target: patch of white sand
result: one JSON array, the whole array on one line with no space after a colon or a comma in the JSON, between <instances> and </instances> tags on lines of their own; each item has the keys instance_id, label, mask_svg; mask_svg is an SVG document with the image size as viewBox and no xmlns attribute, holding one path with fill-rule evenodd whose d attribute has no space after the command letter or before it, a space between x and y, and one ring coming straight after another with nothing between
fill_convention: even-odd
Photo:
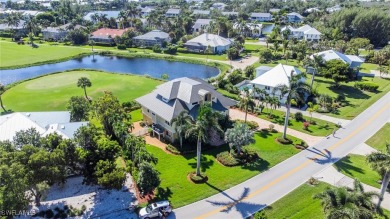
<instances>
[{"instance_id":1,"label":"patch of white sand","mask_svg":"<svg viewBox=\"0 0 390 219\"><path fill-rule=\"evenodd\" d=\"M136 214L129 211L127 207L131 204L137 204L137 200L135 195L135 191L132 178L128 173L127 175L125 184L121 190L105 190L98 186L94 185L82 185L83 177L76 177L68 178L66 183L62 186L54 185L49 190L45 201L42 201L39 208L32 204L29 209L36 211L50 209L54 210L57 206L62 209L64 205L72 206L75 208L80 209L85 204L86 210L82 216L75 218L125 218L132 219L138 218Z\"/></svg>"}]
</instances>

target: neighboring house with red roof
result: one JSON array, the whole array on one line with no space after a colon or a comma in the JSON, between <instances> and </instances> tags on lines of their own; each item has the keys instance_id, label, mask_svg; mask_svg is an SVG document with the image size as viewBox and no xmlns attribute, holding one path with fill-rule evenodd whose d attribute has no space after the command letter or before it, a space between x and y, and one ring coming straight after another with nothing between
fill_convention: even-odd
<instances>
[{"instance_id":1,"label":"neighboring house with red roof","mask_svg":"<svg viewBox=\"0 0 390 219\"><path fill-rule=\"evenodd\" d=\"M120 37L122 36L124 32L125 32L130 28L124 29L115 29L105 28L101 28L92 33L89 39L94 41L97 43L102 43L113 44L114 42L115 37L119 36Z\"/></svg>"}]
</instances>

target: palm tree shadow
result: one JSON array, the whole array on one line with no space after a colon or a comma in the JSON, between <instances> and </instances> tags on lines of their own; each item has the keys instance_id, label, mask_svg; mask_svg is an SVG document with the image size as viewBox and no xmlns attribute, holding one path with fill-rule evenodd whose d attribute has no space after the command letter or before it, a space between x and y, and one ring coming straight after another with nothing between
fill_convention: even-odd
<instances>
[{"instance_id":1,"label":"palm tree shadow","mask_svg":"<svg viewBox=\"0 0 390 219\"><path fill-rule=\"evenodd\" d=\"M359 167L353 165L352 161L350 160L350 156L346 156L345 158L341 159L335 164L335 168L340 172L343 171L348 174L353 175L352 171L358 172L363 174L365 173L363 169Z\"/></svg>"},{"instance_id":2,"label":"palm tree shadow","mask_svg":"<svg viewBox=\"0 0 390 219\"><path fill-rule=\"evenodd\" d=\"M332 157L332 154L330 150L324 149L324 151L319 150L315 148L312 149L308 148L310 149L305 149L316 154L322 157L323 158L312 157L308 157L308 159L312 160L317 163L322 165L326 164L333 163L337 162L339 159L340 158L336 158Z\"/></svg>"},{"instance_id":3,"label":"palm tree shadow","mask_svg":"<svg viewBox=\"0 0 390 219\"><path fill-rule=\"evenodd\" d=\"M212 166L214 165L214 161L211 159L209 159L205 156L201 155L201 171L204 172ZM197 157L193 158L196 161L194 162L187 163L194 169L197 167L196 158Z\"/></svg>"},{"instance_id":4,"label":"palm tree shadow","mask_svg":"<svg viewBox=\"0 0 390 219\"><path fill-rule=\"evenodd\" d=\"M234 210L233 209L241 214L242 218L246 218L256 212L266 207L266 205L247 202L245 200L248 196L250 192L249 188L245 187L242 193L238 198L234 198L229 195L223 191L219 189L208 183L206 183L206 184L220 192L223 195L229 199L228 201L215 201L205 200L210 203L214 206L219 206L224 208L219 212L227 214Z\"/></svg>"}]
</instances>

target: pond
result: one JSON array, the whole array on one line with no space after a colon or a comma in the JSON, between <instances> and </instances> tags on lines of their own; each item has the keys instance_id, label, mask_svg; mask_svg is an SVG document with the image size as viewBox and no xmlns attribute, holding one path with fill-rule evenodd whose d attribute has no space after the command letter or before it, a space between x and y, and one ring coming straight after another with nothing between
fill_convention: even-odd
<instances>
[{"instance_id":1,"label":"pond","mask_svg":"<svg viewBox=\"0 0 390 219\"><path fill-rule=\"evenodd\" d=\"M181 77L195 77L205 79L219 75L219 69L215 67L205 66L205 65L163 60L144 58L127 58L115 56L90 55L80 58L62 62L16 69L4 70L0 70L0 82L5 85L19 81L24 80L51 73L75 69L82 69L82 68L129 74L148 75L152 77L159 78L164 74L168 74L170 80Z\"/></svg>"}]
</instances>

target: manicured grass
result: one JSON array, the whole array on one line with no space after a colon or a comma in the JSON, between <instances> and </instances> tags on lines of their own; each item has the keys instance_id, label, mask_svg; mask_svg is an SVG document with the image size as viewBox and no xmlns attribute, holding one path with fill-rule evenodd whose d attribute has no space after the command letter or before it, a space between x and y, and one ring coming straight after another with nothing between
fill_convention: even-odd
<instances>
[{"instance_id":1,"label":"manicured grass","mask_svg":"<svg viewBox=\"0 0 390 219\"><path fill-rule=\"evenodd\" d=\"M285 65L289 65L297 67L299 70L303 72L304 70L304 68L299 65L297 60L293 59L288 59L286 64L286 60L284 59L280 59L282 60L279 60L267 63L263 63L257 62L253 64L253 67L258 68L256 67L263 66L268 66L273 67L281 63L281 64Z\"/></svg>"},{"instance_id":2,"label":"manicured grass","mask_svg":"<svg viewBox=\"0 0 390 219\"><path fill-rule=\"evenodd\" d=\"M237 94L233 94L227 91L228 90L220 89L221 88L217 89L218 92L225 96L235 100L238 100L239 98Z\"/></svg>"},{"instance_id":3,"label":"manicured grass","mask_svg":"<svg viewBox=\"0 0 390 219\"><path fill-rule=\"evenodd\" d=\"M220 152L228 150L228 145L218 147L202 152L202 171L206 172L209 179L206 184L194 184L187 179L187 174L194 171L196 167L196 153L184 155L172 155L168 154L159 148L152 146L147 146L148 151L154 154L158 159L157 169L160 173L161 183L157 196L158 199L169 199L175 208L185 205L210 196L229 188L246 180L256 175L299 152L296 148L291 145L282 145L275 142L275 137L282 135L279 133L255 133L256 144L248 146L258 151L262 159L252 164L243 166L229 167L225 167L216 161L215 156ZM301 141L292 137L296 141Z\"/></svg>"},{"instance_id":4,"label":"manicured grass","mask_svg":"<svg viewBox=\"0 0 390 219\"><path fill-rule=\"evenodd\" d=\"M267 48L267 47L263 45L249 44L244 44L245 51L248 52L253 53L257 53L257 55L259 51L266 50Z\"/></svg>"},{"instance_id":5,"label":"manicured grass","mask_svg":"<svg viewBox=\"0 0 390 219\"><path fill-rule=\"evenodd\" d=\"M316 118L312 118L312 121L316 121L316 125L309 124L308 130L304 130L303 127L303 122L301 121L296 121L294 117L292 116L293 117L289 119L289 128L302 132L315 136L326 136L330 134L331 134L335 127L335 124L327 121L321 120ZM264 109L262 114L259 115L260 118L267 120L280 125L284 125L285 112L276 110L273 110L273 116L271 119L269 116L269 109ZM305 121L310 121L310 117L304 116L303 117Z\"/></svg>"},{"instance_id":6,"label":"manicured grass","mask_svg":"<svg viewBox=\"0 0 390 219\"><path fill-rule=\"evenodd\" d=\"M137 122L142 120L142 118L143 118L141 109L137 109L139 110L135 110L131 112L130 113L132 119L130 120L133 122Z\"/></svg>"},{"instance_id":7,"label":"manicured grass","mask_svg":"<svg viewBox=\"0 0 390 219\"><path fill-rule=\"evenodd\" d=\"M313 196L324 191L328 187L332 187L328 183L321 182L317 185L313 186L308 184L304 184L294 190L265 209L264 210L266 216L271 219L276 218L280 218L299 219L304 218L317 219L321 219L326 218L322 206L319 199L313 199ZM386 219L390 217L390 211L382 209Z\"/></svg>"},{"instance_id":8,"label":"manicured grass","mask_svg":"<svg viewBox=\"0 0 390 219\"><path fill-rule=\"evenodd\" d=\"M366 157L361 155L349 154L349 155L343 158L336 163L334 164L336 168L337 169L342 173L352 178L356 178L358 179L363 183L378 188L382 185L376 182L381 179L380 175L370 167L366 160Z\"/></svg>"},{"instance_id":9,"label":"manicured grass","mask_svg":"<svg viewBox=\"0 0 390 219\"><path fill-rule=\"evenodd\" d=\"M104 91L111 91L121 101L129 101L146 94L152 91L158 85L162 83L161 81L140 76L132 75L116 74L94 71L73 71L54 74L27 81L19 84L6 91L3 95L3 101L7 109L15 111L40 111L65 110L68 100L73 96L84 96L82 88L77 87L77 81L79 77L88 77L92 83L92 87L87 88L87 93L92 99L96 99L100 96L102 96Z\"/></svg>"},{"instance_id":10,"label":"manicured grass","mask_svg":"<svg viewBox=\"0 0 390 219\"><path fill-rule=\"evenodd\" d=\"M371 73L371 70L377 70L379 66L377 64L367 63L363 63L361 66L361 70L359 71L366 73Z\"/></svg>"},{"instance_id":11,"label":"manicured grass","mask_svg":"<svg viewBox=\"0 0 390 219\"><path fill-rule=\"evenodd\" d=\"M330 116L347 119L352 119L358 115L370 106L388 92L390 91L390 80L382 78L374 77L376 78L363 78L362 81L369 81L375 83L379 85L378 92L373 92L363 91L358 89L354 87L355 82L341 83L340 87L336 89L333 85L335 81L321 77L315 77L315 82L312 89L317 89L318 93L323 94L327 94L333 97L337 97L338 94L344 94L346 98L348 105L343 107L339 108L338 112L334 113L329 113ZM310 83L311 79L311 75L307 74L307 82Z\"/></svg>"},{"instance_id":12,"label":"manicured grass","mask_svg":"<svg viewBox=\"0 0 390 219\"><path fill-rule=\"evenodd\" d=\"M33 48L28 45L18 45L14 42L10 42L0 41L0 66L1 68L22 66L29 65L36 63L51 61L57 61L55 60L65 59L77 56L86 53L84 54L90 53L91 50L86 49L77 47L53 46L47 45L48 44L43 45L37 44L40 46L37 48Z\"/></svg>"},{"instance_id":13,"label":"manicured grass","mask_svg":"<svg viewBox=\"0 0 390 219\"><path fill-rule=\"evenodd\" d=\"M330 185L326 183L321 182L317 185L313 186L305 183L285 196L274 203L269 207L267 207L264 211L267 218L278 218L301 219L301 218L322 219L326 217L322 209L322 207L319 199L313 199L313 195L320 193L326 189Z\"/></svg>"},{"instance_id":14,"label":"manicured grass","mask_svg":"<svg viewBox=\"0 0 390 219\"><path fill-rule=\"evenodd\" d=\"M386 151L386 143L390 143L390 123L386 123L382 128L369 139L365 142L369 145L377 150Z\"/></svg>"}]
</instances>

